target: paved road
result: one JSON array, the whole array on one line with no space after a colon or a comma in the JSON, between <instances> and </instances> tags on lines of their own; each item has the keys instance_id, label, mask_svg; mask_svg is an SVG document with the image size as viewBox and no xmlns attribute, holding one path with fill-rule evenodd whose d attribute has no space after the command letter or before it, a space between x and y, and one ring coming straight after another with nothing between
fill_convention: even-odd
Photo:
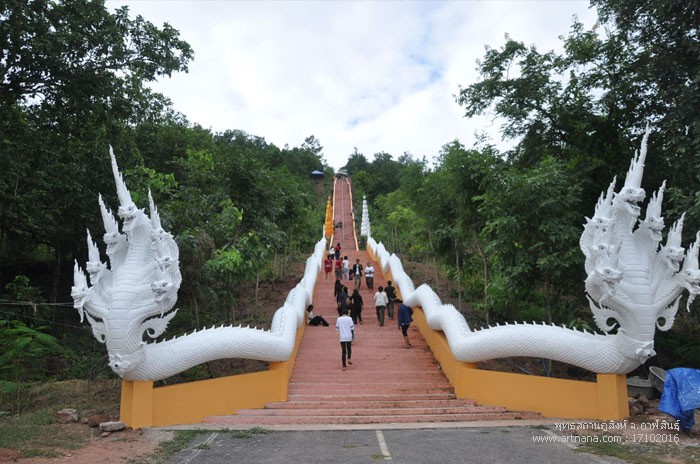
<instances>
[{"instance_id":1,"label":"paved road","mask_svg":"<svg viewBox=\"0 0 700 464\"><path fill-rule=\"evenodd\" d=\"M539 428L527 427L489 427L481 428L321 431L272 431L262 434L254 434L244 431L203 431L194 439L192 444L167 460L167 464L228 464L232 462L277 464L282 463L329 463L358 464L387 462L400 464L501 463L623 463L619 459L596 456L579 452L569 445L561 443L535 443L532 436L546 436L547 432Z\"/></svg>"}]
</instances>

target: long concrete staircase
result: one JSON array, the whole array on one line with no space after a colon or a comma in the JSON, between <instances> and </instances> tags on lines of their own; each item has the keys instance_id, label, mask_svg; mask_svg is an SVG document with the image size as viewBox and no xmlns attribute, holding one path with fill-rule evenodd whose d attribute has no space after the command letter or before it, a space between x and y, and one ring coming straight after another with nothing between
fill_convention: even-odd
<instances>
[{"instance_id":1,"label":"long concrete staircase","mask_svg":"<svg viewBox=\"0 0 700 464\"><path fill-rule=\"evenodd\" d=\"M327 320L331 326L306 327L289 386L288 402L268 403L264 409L239 410L234 416L206 418L205 423L226 425L251 426L301 424L382 424L541 419L540 414L529 412L514 412L501 407L480 406L469 400L458 399L423 338L415 327L410 327L409 336L412 348L405 348L402 335L395 320L387 320L382 328L378 324L372 296L379 286L387 286L379 263L373 262L375 273L374 291L367 290L364 278L360 292L364 302L363 323L356 326L352 352L352 364L343 372L340 357L341 352L335 322L338 316L333 291L335 279L332 274L327 281L322 271L314 293L314 312ZM357 258L365 266L370 259L367 251L358 251L353 232L349 182L337 179L335 221L343 221L345 230L336 229L336 242L340 242L343 250L342 255L347 255L353 264ZM354 282L345 280L343 284L352 292Z\"/></svg>"}]
</instances>

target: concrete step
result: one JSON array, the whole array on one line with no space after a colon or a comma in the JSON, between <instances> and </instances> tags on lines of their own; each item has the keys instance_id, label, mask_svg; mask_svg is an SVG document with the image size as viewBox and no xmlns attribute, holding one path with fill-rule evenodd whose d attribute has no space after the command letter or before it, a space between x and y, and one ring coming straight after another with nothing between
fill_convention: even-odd
<instances>
[{"instance_id":1,"label":"concrete step","mask_svg":"<svg viewBox=\"0 0 700 464\"><path fill-rule=\"evenodd\" d=\"M457 398L452 391L442 391L437 393L417 393L408 397L387 393L374 393L359 394L355 391L350 395L340 395L336 392L331 392L324 394L315 394L301 393L288 395L288 402L305 402L314 403L331 401L348 402L381 401L388 401L405 400L407 399L425 401L440 400L452 400Z\"/></svg>"},{"instance_id":2,"label":"concrete step","mask_svg":"<svg viewBox=\"0 0 700 464\"><path fill-rule=\"evenodd\" d=\"M359 391L374 392L380 392L385 394L394 396L411 397L422 394L445 393L452 393L452 389L448 386L443 387L427 388L393 388L371 389L361 390ZM342 399L344 391L349 394L352 387L346 384L345 390L335 390L322 387L317 387L301 389L289 389L289 395L298 394L331 395L335 395L338 399Z\"/></svg>"},{"instance_id":3,"label":"concrete step","mask_svg":"<svg viewBox=\"0 0 700 464\"><path fill-rule=\"evenodd\" d=\"M249 409L236 411L238 415L257 416L356 416L415 415L476 414L497 413L508 412L507 408L499 407L461 406L445 406L441 407L369 408L337 408L333 407L329 408L312 408L304 410L296 409Z\"/></svg>"},{"instance_id":4,"label":"concrete step","mask_svg":"<svg viewBox=\"0 0 700 464\"><path fill-rule=\"evenodd\" d=\"M269 403L264 406L269 409L312 409L337 408L341 409L352 408L358 409L399 408L409 408L461 406L476 406L475 402L471 400L465 400L444 398L432 398L434 399L418 400L389 399L381 400L367 400L357 399L353 401L347 401L343 400L337 401L331 401L325 400L313 402L307 401L294 401Z\"/></svg>"},{"instance_id":5,"label":"concrete step","mask_svg":"<svg viewBox=\"0 0 700 464\"><path fill-rule=\"evenodd\" d=\"M268 425L301 424L365 424L398 423L452 422L491 421L538 419L542 417L537 414L516 412L485 412L483 413L446 414L389 415L323 416L251 416L245 415L210 417L203 419L204 423L221 425L232 424Z\"/></svg>"},{"instance_id":6,"label":"concrete step","mask_svg":"<svg viewBox=\"0 0 700 464\"><path fill-rule=\"evenodd\" d=\"M386 383L405 382L409 375L414 377L416 373L412 371L405 371L385 372L379 371L371 372L361 371L363 372L355 371L351 368L343 373L343 379L351 378L353 382L357 381L361 378L365 378L372 382L377 381L381 381ZM328 379L328 373L311 373L299 376L296 372L290 379L290 383L322 383ZM445 376L438 372L432 373L420 373L420 380L427 382L436 382L443 383L446 381ZM336 365L336 370L339 368Z\"/></svg>"}]
</instances>

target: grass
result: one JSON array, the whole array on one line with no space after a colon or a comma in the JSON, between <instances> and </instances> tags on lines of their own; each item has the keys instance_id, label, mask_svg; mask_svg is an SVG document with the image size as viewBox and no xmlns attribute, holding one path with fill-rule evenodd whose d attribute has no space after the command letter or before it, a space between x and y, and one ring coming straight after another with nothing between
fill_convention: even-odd
<instances>
[{"instance_id":1,"label":"grass","mask_svg":"<svg viewBox=\"0 0 700 464\"><path fill-rule=\"evenodd\" d=\"M690 464L700 464L700 448L693 446L684 446L676 444L644 443L633 444L631 443L600 443L585 443L577 446L577 451L599 455L616 457L632 464L661 464L682 462Z\"/></svg>"},{"instance_id":2,"label":"grass","mask_svg":"<svg viewBox=\"0 0 700 464\"><path fill-rule=\"evenodd\" d=\"M204 433L206 431L192 430L179 430L174 432L173 439L160 444L161 453L164 458L170 457L183 449L187 448L197 435Z\"/></svg>"},{"instance_id":3,"label":"grass","mask_svg":"<svg viewBox=\"0 0 700 464\"><path fill-rule=\"evenodd\" d=\"M236 432L232 434L233 437L238 438L244 438L242 439L250 438L257 434L266 434L271 433L271 431L261 427L253 427L253 428L246 430Z\"/></svg>"},{"instance_id":4,"label":"grass","mask_svg":"<svg viewBox=\"0 0 700 464\"><path fill-rule=\"evenodd\" d=\"M119 382L114 380L89 382L79 381L51 382L24 386L26 402L20 415L0 417L0 447L21 451L23 457L60 457L65 449L78 449L86 445L95 432L81 424L57 424L55 418L56 412L67 407L77 409L82 417L100 413L116 414L118 410Z\"/></svg>"}]
</instances>

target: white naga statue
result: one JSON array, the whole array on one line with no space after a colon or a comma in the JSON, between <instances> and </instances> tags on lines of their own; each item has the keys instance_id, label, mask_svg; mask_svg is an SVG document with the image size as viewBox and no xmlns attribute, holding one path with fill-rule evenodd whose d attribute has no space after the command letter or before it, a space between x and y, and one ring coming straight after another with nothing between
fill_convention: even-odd
<instances>
[{"instance_id":1,"label":"white naga statue","mask_svg":"<svg viewBox=\"0 0 700 464\"><path fill-rule=\"evenodd\" d=\"M462 315L451 305L444 305L428 285L423 285L416 289L396 256L388 253L382 244L369 240L385 271L390 270L407 304L422 306L431 329L442 330L456 359L466 362L478 362L497 358L523 356L553 359L581 367L597 373L629 373L655 355L654 346L655 329L666 330L671 329L684 289L689 292L687 308L700 290L700 272L698 268L698 239L686 251L681 247L682 217L670 229L665 244L661 245L664 222L660 212L665 182L649 201L644 220L640 220L640 204L645 198L645 191L641 187L649 133L647 128L640 150L633 159L621 190L615 194L615 179L598 201L593 218L587 220L579 244L585 256L586 291L596 324L605 334L595 334L542 324L509 324L472 331Z\"/></svg>"},{"instance_id":2,"label":"white naga statue","mask_svg":"<svg viewBox=\"0 0 700 464\"><path fill-rule=\"evenodd\" d=\"M162 229L159 216L149 191L150 218L134 204L118 169L115 157L110 146L112 167L120 204L118 215L123 222L121 233L117 222L100 197L99 201L105 230L104 238L109 265L101 261L100 253L89 232L87 238L89 257L86 267L89 280L76 261L72 291L74 305L83 320L85 316L91 325L95 337L107 346L110 368L126 380L160 380L202 363L223 358L245 358L269 361L286 361L294 348L297 327L303 322L306 305L310 303L325 248L325 238L316 244L315 252L307 261L304 277L289 294L283 307L275 313L270 331L244 327L214 327L157 343L146 343L143 337L156 338L163 334L169 322L178 310L173 310L181 280L178 257L178 248L171 234Z\"/></svg>"},{"instance_id":3,"label":"white naga statue","mask_svg":"<svg viewBox=\"0 0 700 464\"><path fill-rule=\"evenodd\" d=\"M684 290L689 291L688 307L700 290L700 271L698 267L698 239L686 251L681 246L682 218L671 227L665 244L661 246L664 223L661 213L664 185L651 197L644 220L640 220L640 203L646 198L641 183L647 149L648 130L639 153L633 158L622 189L615 194L615 180L598 201L593 217L587 221L579 244L585 256L586 290L595 321L604 334L594 334L543 324L509 324L472 331L463 316L451 305L443 305L436 293L426 284L416 289L399 259L369 237L368 243L380 261L384 271L390 271L406 304L422 306L430 328L444 332L453 355L460 361L475 362L504 357L525 356L552 359L578 366L597 373L629 373L654 355L654 331L671 329ZM146 343L144 337L159 337L175 314L176 295L181 279L178 266L178 249L170 234L162 229L157 212L149 193L151 218L133 204L110 150L114 176L121 205L118 212L123 224L121 233L115 219L100 198L110 268L101 261L99 252L88 231L89 261L86 265L91 285L76 262L72 296L81 317L86 316L98 340L107 344L111 368L126 380L159 380L210 360L233 357L285 362L293 351L297 327L303 323L305 306L309 304L325 251L325 238L317 243L313 255L307 259L304 277L289 294L285 303L274 315L270 331L238 327L211 328L158 343Z\"/></svg>"}]
</instances>

